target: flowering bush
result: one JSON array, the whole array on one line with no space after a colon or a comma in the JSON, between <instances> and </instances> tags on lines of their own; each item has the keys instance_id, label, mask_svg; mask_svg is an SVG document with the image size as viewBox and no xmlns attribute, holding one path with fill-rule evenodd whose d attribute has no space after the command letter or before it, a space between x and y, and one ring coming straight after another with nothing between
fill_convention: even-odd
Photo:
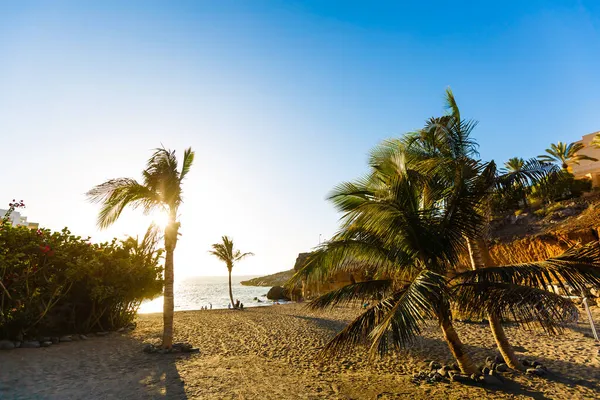
<instances>
[{"instance_id":1,"label":"flowering bush","mask_svg":"<svg viewBox=\"0 0 600 400\"><path fill-rule=\"evenodd\" d=\"M13 338L23 335L33 337L39 334L45 335L115 329L131 322L142 300L155 297L162 292L162 268L159 263L162 251L157 249L157 234L150 229L141 242L133 238L94 245L87 239L72 235L66 228L59 232L52 232L46 229L32 230L22 227L13 227L4 221L0 226L0 338Z\"/></svg>"}]
</instances>

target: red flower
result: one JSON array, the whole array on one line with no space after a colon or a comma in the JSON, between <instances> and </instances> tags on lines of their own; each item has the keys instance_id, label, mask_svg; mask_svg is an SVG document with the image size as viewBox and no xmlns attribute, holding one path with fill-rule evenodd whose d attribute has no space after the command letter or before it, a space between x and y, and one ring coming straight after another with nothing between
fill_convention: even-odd
<instances>
[{"instance_id":1,"label":"red flower","mask_svg":"<svg viewBox=\"0 0 600 400\"><path fill-rule=\"evenodd\" d=\"M40 246L42 253L46 254L47 253L51 251L51 250L50 246L46 245L44 246L40 245Z\"/></svg>"}]
</instances>

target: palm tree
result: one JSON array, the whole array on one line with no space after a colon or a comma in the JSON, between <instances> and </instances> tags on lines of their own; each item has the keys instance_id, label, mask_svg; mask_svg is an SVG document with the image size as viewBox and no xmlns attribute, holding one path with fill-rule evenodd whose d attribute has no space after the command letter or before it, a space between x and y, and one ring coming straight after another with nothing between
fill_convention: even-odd
<instances>
[{"instance_id":1,"label":"palm tree","mask_svg":"<svg viewBox=\"0 0 600 400\"><path fill-rule=\"evenodd\" d=\"M521 199L525 208L528 208L527 194L531 187L542 179L554 173L558 172L553 164L547 163L534 158L527 160L517 157L513 157L507 161L497 178L496 192L502 195L507 195L514 191L521 195Z\"/></svg>"},{"instance_id":2,"label":"palm tree","mask_svg":"<svg viewBox=\"0 0 600 400\"><path fill-rule=\"evenodd\" d=\"M117 221L124 209L128 206L135 208L141 207L145 214L160 211L168 214L168 223L164 232L165 254L164 279L164 307L163 315L164 325L162 347L171 348L173 340L173 325L174 297L173 293L174 265L173 255L177 243L180 224L178 220L178 209L182 202L182 182L189 172L194 160L194 152L189 148L184 151L181 169L178 168L178 161L174 151L158 147L148 161L146 168L142 173L143 179L142 183L130 178L119 178L106 181L87 192L87 196L91 201L102 205L97 222L98 226L103 229Z\"/></svg>"},{"instance_id":3,"label":"palm tree","mask_svg":"<svg viewBox=\"0 0 600 400\"><path fill-rule=\"evenodd\" d=\"M543 162L550 163L558 163L564 171L569 169L569 163L574 164L579 164L582 160L595 161L599 161L596 158L581 154L577 154L585 147L581 142L574 142L567 145L565 142L559 142L556 144L551 144L549 149L545 150L547 154L539 155L538 159Z\"/></svg>"},{"instance_id":4,"label":"palm tree","mask_svg":"<svg viewBox=\"0 0 600 400\"><path fill-rule=\"evenodd\" d=\"M490 217L489 206L492 194L496 192L505 193L517 187L522 188L524 197L526 187L554 171L550 165L534 159L526 161L516 158L507 163L504 174L497 174L495 163L491 162L483 165L473 160L476 155L476 144L470 135L477 123L461 120L460 110L452 92L449 88L446 92L446 106L448 113L444 118L447 122L434 126L434 135L415 135L405 150L411 154L411 159L417 168L428 173L434 172L445 179L441 180L445 186L464 186L466 182L472 181L472 196L480 199L479 208L476 212L480 213L485 222L475 237L465 237L472 270L494 265L486 241ZM493 310L487 314L492 334L500 352L509 366L516 369L521 367L500 323L501 319ZM428 124L425 129L431 131L431 124Z\"/></svg>"},{"instance_id":5,"label":"palm tree","mask_svg":"<svg viewBox=\"0 0 600 400\"><path fill-rule=\"evenodd\" d=\"M452 92L447 89L447 108L450 113L445 117L448 122L435 128L435 135L417 135L406 149L417 168L428 173L435 171L440 176L445 176L444 184L450 186L462 186L467 182L473 180L477 182L470 186L475 191L471 194L481 200L479 212L486 221L479 233L474 237L465 237L472 268L475 271L481 268L495 266L487 245L487 231L489 227L489 207L491 198L494 193L505 194L517 187L521 189L526 206L525 194L528 187L543 178L558 172L553 165L535 159L525 160L515 157L505 164L506 169L499 174L493 161L481 167L470 158L475 154L474 143L470 137L474 123L460 123L460 112ZM487 314L492 334L499 350L510 368L522 368L507 338L500 322L503 314L497 312L496 308L489 308ZM529 298L537 298L539 288L530 288ZM518 297L513 297L512 307L519 308ZM546 327L556 323L557 319L545 321ZM528 293L527 288L519 287L521 294ZM547 319L556 314L547 314ZM559 300L556 304L562 304Z\"/></svg>"},{"instance_id":6,"label":"palm tree","mask_svg":"<svg viewBox=\"0 0 600 400\"><path fill-rule=\"evenodd\" d=\"M508 160L504 165L506 171L509 172L518 172L522 171L525 165L525 161L523 158L517 157L513 157Z\"/></svg>"},{"instance_id":7,"label":"palm tree","mask_svg":"<svg viewBox=\"0 0 600 400\"><path fill-rule=\"evenodd\" d=\"M227 236L222 236L222 242L211 245L213 249L208 252L213 255L225 263L228 271L229 283L229 295L232 306L235 306L233 298L232 290L231 275L234 264L249 256L255 255L251 252L243 253L238 249L234 249L234 244L232 239Z\"/></svg>"},{"instance_id":8,"label":"palm tree","mask_svg":"<svg viewBox=\"0 0 600 400\"><path fill-rule=\"evenodd\" d=\"M457 186L449 188L439 185L437 176L423 174L411 168L401 145L395 146L393 142L387 142L372 152L370 175L353 183L344 183L335 188L329 198L343 214L340 231L310 256L303 268L294 275L291 285L306 278L309 283L321 281L340 272L365 272L374 278L363 282L355 282L317 298L309 306L314 309L321 309L358 300L373 299L377 301L344 329L325 347L325 352L342 352L359 343L369 340L371 353L384 353L391 347L405 347L419 334L422 324L432 317L437 320L447 343L461 370L469 374L476 370L452 324L447 276L449 266L456 262L458 253L465 248L464 237L473 237L481 223L480 215L472 210L476 205L469 196L469 191Z\"/></svg>"}]
</instances>

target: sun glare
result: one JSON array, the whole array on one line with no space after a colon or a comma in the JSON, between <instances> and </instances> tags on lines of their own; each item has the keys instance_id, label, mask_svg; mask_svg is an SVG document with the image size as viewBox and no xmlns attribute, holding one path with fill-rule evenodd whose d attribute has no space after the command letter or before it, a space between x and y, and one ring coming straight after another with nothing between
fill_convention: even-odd
<instances>
[{"instance_id":1,"label":"sun glare","mask_svg":"<svg viewBox=\"0 0 600 400\"><path fill-rule=\"evenodd\" d=\"M166 227L168 223L168 214L164 212L156 212L152 214L152 219L153 223L159 227L164 230Z\"/></svg>"}]
</instances>

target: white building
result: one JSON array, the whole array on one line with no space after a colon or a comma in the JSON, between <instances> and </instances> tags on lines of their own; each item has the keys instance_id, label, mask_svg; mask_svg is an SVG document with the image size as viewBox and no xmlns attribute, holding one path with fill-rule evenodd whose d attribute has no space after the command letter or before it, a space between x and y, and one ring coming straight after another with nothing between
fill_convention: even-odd
<instances>
[{"instance_id":1,"label":"white building","mask_svg":"<svg viewBox=\"0 0 600 400\"><path fill-rule=\"evenodd\" d=\"M26 216L22 216L19 211L14 211L10 214L9 219L10 223L14 226L23 226L27 227L31 229L36 229L39 227L39 223L33 222L28 222ZM0 209L0 221L7 214L8 210Z\"/></svg>"},{"instance_id":2,"label":"white building","mask_svg":"<svg viewBox=\"0 0 600 400\"><path fill-rule=\"evenodd\" d=\"M600 134L600 131L597 132L591 133L583 136L579 143L582 143L584 147L578 154L585 155L598 159L598 161L581 160L579 164L573 164L569 165L575 178L590 178L594 187L600 186L600 148L596 147L591 144L595 137Z\"/></svg>"}]
</instances>

